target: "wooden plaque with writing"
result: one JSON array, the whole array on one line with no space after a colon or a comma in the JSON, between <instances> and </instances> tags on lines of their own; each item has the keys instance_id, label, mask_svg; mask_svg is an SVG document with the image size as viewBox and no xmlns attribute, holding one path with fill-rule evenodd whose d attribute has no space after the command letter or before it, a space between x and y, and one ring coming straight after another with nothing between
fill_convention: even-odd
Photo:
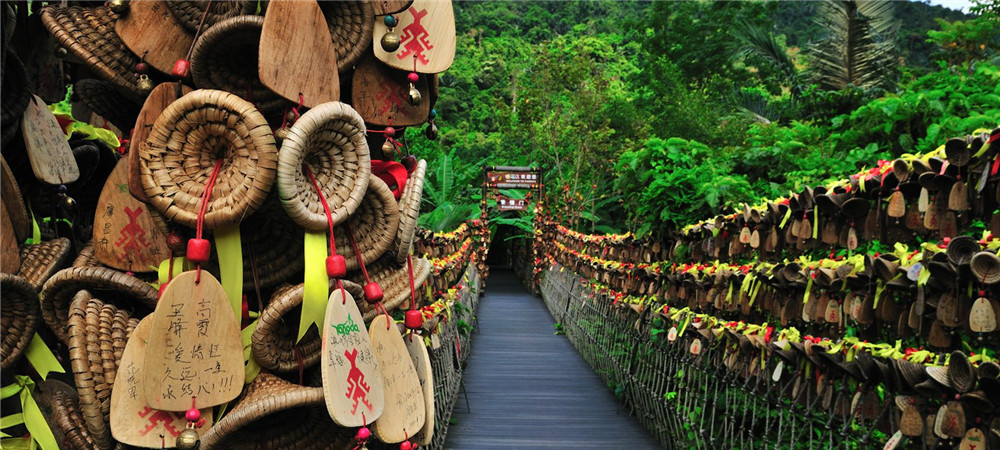
<instances>
[{"instance_id":1,"label":"wooden plaque with writing","mask_svg":"<svg viewBox=\"0 0 1000 450\"><path fill-rule=\"evenodd\" d=\"M360 60L353 76L352 89L353 105L366 123L381 126L409 126L418 125L427 120L430 110L427 76L422 74L415 86L422 96L422 100L415 106L411 105L408 98L409 84L406 71L390 68L368 54Z\"/></svg>"},{"instance_id":2,"label":"wooden plaque with writing","mask_svg":"<svg viewBox=\"0 0 1000 450\"><path fill-rule=\"evenodd\" d=\"M129 10L120 16L115 25L115 30L127 47L154 68L166 74L170 74L177 59L185 59L194 39L193 35L180 25L170 12L164 0L132 0L128 2Z\"/></svg>"},{"instance_id":3,"label":"wooden plaque with writing","mask_svg":"<svg viewBox=\"0 0 1000 450\"><path fill-rule=\"evenodd\" d=\"M33 172L38 180L53 185L72 183L79 178L80 172L66 137L53 114L47 107L43 100L36 96L32 96L22 120L21 127L26 149Z\"/></svg>"},{"instance_id":4,"label":"wooden plaque with writing","mask_svg":"<svg viewBox=\"0 0 1000 450\"><path fill-rule=\"evenodd\" d=\"M129 190L133 197L141 201L149 201L140 179L139 156L139 150L146 140L156 120L169 105L178 99L178 86L180 86L180 97L192 91L191 88L178 83L161 83L154 88L147 97L141 109L131 135L128 157L128 184Z\"/></svg>"},{"instance_id":5,"label":"wooden plaque with writing","mask_svg":"<svg viewBox=\"0 0 1000 450\"><path fill-rule=\"evenodd\" d=\"M146 403L154 409L169 411L185 411L191 408L192 397L197 397L197 407L204 408L219 405L235 398L242 390L244 377L243 352L239 325L222 286L207 270L201 270L199 283L195 283L198 271L188 271L177 276L168 285L158 303L154 314L147 355L142 374Z\"/></svg>"},{"instance_id":6,"label":"wooden plaque with writing","mask_svg":"<svg viewBox=\"0 0 1000 450\"><path fill-rule=\"evenodd\" d=\"M376 58L390 66L402 70L428 74L439 73L448 69L454 60L456 41L455 21L452 3L448 0L415 0L410 7L396 15L399 24L393 30L400 38L400 47L390 54L381 47L381 40L388 30L381 18L374 18L373 47Z\"/></svg>"},{"instance_id":7,"label":"wooden plaque with writing","mask_svg":"<svg viewBox=\"0 0 1000 450\"><path fill-rule=\"evenodd\" d=\"M108 178L100 195L94 221L93 240L95 255L101 263L120 270L138 272L150 272L155 271L160 262L169 256L169 250L166 245L166 239L154 222L149 212L148 205L137 200L130 195L128 184L128 161L120 160Z\"/></svg>"},{"instance_id":8,"label":"wooden plaque with writing","mask_svg":"<svg viewBox=\"0 0 1000 450\"><path fill-rule=\"evenodd\" d=\"M395 323L385 314L380 314L372 322L369 328L369 333L384 384L385 402L383 413L373 426L373 431L378 439L387 443L399 443L419 432L425 421L426 411L420 381L399 330Z\"/></svg>"},{"instance_id":9,"label":"wooden plaque with writing","mask_svg":"<svg viewBox=\"0 0 1000 450\"><path fill-rule=\"evenodd\" d=\"M187 424L185 413L155 410L146 405L143 394L142 375L153 318L149 315L140 321L130 337L122 355L114 387L111 396L110 422L112 435L117 441L133 446L148 448L162 448L164 443L171 448L177 437ZM212 408L203 408L200 415L206 421L201 430L208 430L212 424ZM161 442L161 435L165 438Z\"/></svg>"},{"instance_id":10,"label":"wooden plaque with writing","mask_svg":"<svg viewBox=\"0 0 1000 450\"><path fill-rule=\"evenodd\" d=\"M435 405L434 400L434 381L428 352L422 337L409 332L403 339L417 373L423 394L425 410L425 422L419 433L413 437L413 442L419 445L429 445L433 437Z\"/></svg>"},{"instance_id":11,"label":"wooden plaque with writing","mask_svg":"<svg viewBox=\"0 0 1000 450\"><path fill-rule=\"evenodd\" d=\"M324 325L321 364L325 400L330 417L339 425L346 427L359 427L375 421L383 413L384 401L383 380L363 318L353 297L345 289L334 289L328 301Z\"/></svg>"},{"instance_id":12,"label":"wooden plaque with writing","mask_svg":"<svg viewBox=\"0 0 1000 450\"><path fill-rule=\"evenodd\" d=\"M303 104L310 108L325 102L340 100L340 85L337 64L337 55L328 26L319 5L314 0L271 0L268 5L261 34L258 65L261 82L276 93L290 101L299 102L299 94L303 94Z\"/></svg>"}]
</instances>

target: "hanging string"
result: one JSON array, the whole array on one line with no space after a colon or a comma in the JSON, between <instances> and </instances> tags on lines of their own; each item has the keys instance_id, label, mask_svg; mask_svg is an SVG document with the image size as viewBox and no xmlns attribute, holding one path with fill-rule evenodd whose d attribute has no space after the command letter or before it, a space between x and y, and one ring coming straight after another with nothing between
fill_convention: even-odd
<instances>
[{"instance_id":1,"label":"hanging string","mask_svg":"<svg viewBox=\"0 0 1000 450\"><path fill-rule=\"evenodd\" d=\"M222 159L216 160L216 162L210 177L203 192L202 196L196 224L196 239L202 239L203 233L204 218L207 213L209 199L222 166ZM200 263L196 265L197 273L195 282L196 284L200 283L201 265Z\"/></svg>"},{"instance_id":2,"label":"hanging string","mask_svg":"<svg viewBox=\"0 0 1000 450\"><path fill-rule=\"evenodd\" d=\"M212 6L214 0L208 0L206 7L198 26L193 40L191 46L190 46L185 59L189 61L192 56L194 47L199 37L202 32L205 21L208 13Z\"/></svg>"},{"instance_id":3,"label":"hanging string","mask_svg":"<svg viewBox=\"0 0 1000 450\"><path fill-rule=\"evenodd\" d=\"M356 239L352 230L349 223L344 222L344 226L348 235L353 251L358 261L362 271L366 284L371 282L358 245Z\"/></svg>"},{"instance_id":4,"label":"hanging string","mask_svg":"<svg viewBox=\"0 0 1000 450\"><path fill-rule=\"evenodd\" d=\"M335 234L334 233L332 213L331 212L317 180L308 165L303 170L310 179L317 193L324 210L326 216L329 229L329 251L331 256L336 254ZM342 280L336 279L335 284L337 289L341 290L342 298L342 304L347 304L346 293L343 287ZM300 95L300 101L302 98L300 93Z\"/></svg>"},{"instance_id":5,"label":"hanging string","mask_svg":"<svg viewBox=\"0 0 1000 450\"><path fill-rule=\"evenodd\" d=\"M416 310L416 298L415 285L412 264L412 257L408 253L407 258L407 266L408 272L409 284L411 295L411 309Z\"/></svg>"}]
</instances>

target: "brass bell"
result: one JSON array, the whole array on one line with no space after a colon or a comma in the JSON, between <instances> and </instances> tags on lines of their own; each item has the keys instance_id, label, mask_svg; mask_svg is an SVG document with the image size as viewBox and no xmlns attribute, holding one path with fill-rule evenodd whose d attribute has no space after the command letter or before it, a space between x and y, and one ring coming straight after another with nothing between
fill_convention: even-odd
<instances>
[{"instance_id":1,"label":"brass bell","mask_svg":"<svg viewBox=\"0 0 1000 450\"><path fill-rule=\"evenodd\" d=\"M395 151L395 145L388 139L386 139L383 144L381 149L383 153L383 156L393 154Z\"/></svg>"},{"instance_id":2,"label":"brass bell","mask_svg":"<svg viewBox=\"0 0 1000 450\"><path fill-rule=\"evenodd\" d=\"M193 428L187 428L181 432L176 439L175 447L180 450L191 450L199 448L200 443L198 434Z\"/></svg>"},{"instance_id":3,"label":"brass bell","mask_svg":"<svg viewBox=\"0 0 1000 450\"><path fill-rule=\"evenodd\" d=\"M425 130L425 135L428 140L435 140L438 136L438 128L435 123L431 120Z\"/></svg>"},{"instance_id":4,"label":"brass bell","mask_svg":"<svg viewBox=\"0 0 1000 450\"><path fill-rule=\"evenodd\" d=\"M390 31L383 35L380 42L382 47L385 52L390 53L395 52L399 48L401 41L399 36L393 32Z\"/></svg>"},{"instance_id":5,"label":"brass bell","mask_svg":"<svg viewBox=\"0 0 1000 450\"><path fill-rule=\"evenodd\" d=\"M280 146L282 142L286 139L289 133L289 129L285 127L281 127L274 132L274 136L277 144Z\"/></svg>"},{"instance_id":6,"label":"brass bell","mask_svg":"<svg viewBox=\"0 0 1000 450\"><path fill-rule=\"evenodd\" d=\"M136 86L137 88L144 96L149 94L155 87L155 83L145 74L140 74Z\"/></svg>"},{"instance_id":7,"label":"brass bell","mask_svg":"<svg viewBox=\"0 0 1000 450\"><path fill-rule=\"evenodd\" d=\"M417 106L421 102L422 96L415 86L411 84L409 90L408 97L409 103L413 106Z\"/></svg>"},{"instance_id":8,"label":"brass bell","mask_svg":"<svg viewBox=\"0 0 1000 450\"><path fill-rule=\"evenodd\" d=\"M110 0L108 3L109 9L116 14L123 14L127 12L129 8L128 3L124 0Z\"/></svg>"}]
</instances>

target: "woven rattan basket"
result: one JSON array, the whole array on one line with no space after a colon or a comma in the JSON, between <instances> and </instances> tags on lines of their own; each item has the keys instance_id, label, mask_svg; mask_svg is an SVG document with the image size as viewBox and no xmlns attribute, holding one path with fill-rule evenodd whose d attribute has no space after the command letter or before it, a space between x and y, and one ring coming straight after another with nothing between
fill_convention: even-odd
<instances>
[{"instance_id":1,"label":"woven rattan basket","mask_svg":"<svg viewBox=\"0 0 1000 450\"><path fill-rule=\"evenodd\" d=\"M289 103L277 94L262 84L258 75L258 57L262 26L264 20L262 16L242 15L220 21L206 30L195 43L191 59L191 72L196 87L207 89L218 89L238 95L250 101L266 116L271 116L275 113L280 114Z\"/></svg>"},{"instance_id":2,"label":"woven rattan basket","mask_svg":"<svg viewBox=\"0 0 1000 450\"><path fill-rule=\"evenodd\" d=\"M6 51L4 75L0 89L0 97L2 97L2 105L0 105L0 144L7 146L19 132L20 126L20 120L30 100L31 95L27 87L28 79L23 64L13 51Z\"/></svg>"},{"instance_id":3,"label":"woven rattan basket","mask_svg":"<svg viewBox=\"0 0 1000 450\"><path fill-rule=\"evenodd\" d=\"M88 242L83 246L74 259L70 267L92 267L101 266L96 256L94 247L92 242Z\"/></svg>"},{"instance_id":4,"label":"woven rattan basket","mask_svg":"<svg viewBox=\"0 0 1000 450\"><path fill-rule=\"evenodd\" d=\"M115 270L97 266L68 267L54 275L45 283L42 292L41 308L42 316L46 323L63 342L69 344L69 334L67 330L69 319L71 302L78 292L85 290L100 298L106 303L111 303L133 312L134 317L140 318L155 307L158 296L157 289L137 278Z\"/></svg>"},{"instance_id":5,"label":"woven rattan basket","mask_svg":"<svg viewBox=\"0 0 1000 450\"><path fill-rule=\"evenodd\" d=\"M136 119L140 110L139 105L119 94L112 83L103 80L89 79L78 80L74 85L74 92L81 101L95 113L111 122L115 126L126 132L135 126Z\"/></svg>"},{"instance_id":6,"label":"woven rattan basket","mask_svg":"<svg viewBox=\"0 0 1000 450\"><path fill-rule=\"evenodd\" d=\"M304 290L303 284L281 286L274 294L261 315L257 326L252 335L252 350L255 358L263 368L280 373L293 373L300 369L299 362L301 358L302 369L311 367L320 361L322 344L321 335L312 327L303 337L301 341L296 344L299 318ZM343 287L355 298L363 298L361 287L353 282L344 280ZM331 290L334 285L331 281Z\"/></svg>"},{"instance_id":7,"label":"woven rattan basket","mask_svg":"<svg viewBox=\"0 0 1000 450\"><path fill-rule=\"evenodd\" d=\"M354 431L338 427L330 418L325 407L323 389L318 387L305 387L293 384L266 372L262 372L244 391L243 395L225 416L202 436L201 442L204 449L344 449L349 443Z\"/></svg>"},{"instance_id":8,"label":"woven rattan basket","mask_svg":"<svg viewBox=\"0 0 1000 450\"><path fill-rule=\"evenodd\" d=\"M242 218L254 212L264 202L274 180L277 163L277 151L271 129L262 115L248 102L233 94L216 90L195 90L169 105L156 121L145 144L140 147L140 178L150 203L160 211L166 219L194 229L196 225L202 194L219 158L223 161L212 192L204 222L206 230L238 223Z\"/></svg>"},{"instance_id":9,"label":"woven rattan basket","mask_svg":"<svg viewBox=\"0 0 1000 450\"><path fill-rule=\"evenodd\" d=\"M296 223L309 230L320 231L327 229L328 223L323 206L312 180L304 172L303 165L308 167L322 190L335 225L343 222L357 210L368 187L371 176L371 161L365 134L365 125L359 114L347 104L335 101L318 105L300 117L291 128L287 137L283 142L278 166L277 185L281 201L288 214Z\"/></svg>"},{"instance_id":10,"label":"woven rattan basket","mask_svg":"<svg viewBox=\"0 0 1000 450\"><path fill-rule=\"evenodd\" d=\"M68 238L59 238L42 243L24 246L20 252L21 266L18 274L23 277L37 290L41 290L44 284L52 275L65 266L71 249L71 244Z\"/></svg>"},{"instance_id":11,"label":"woven rattan basket","mask_svg":"<svg viewBox=\"0 0 1000 450\"><path fill-rule=\"evenodd\" d=\"M404 264L412 246L419 216L427 164L425 160L420 160L407 181L403 194L399 201L400 219L399 227L392 248L397 264Z\"/></svg>"},{"instance_id":12,"label":"woven rattan basket","mask_svg":"<svg viewBox=\"0 0 1000 450\"><path fill-rule=\"evenodd\" d=\"M33 397L53 433L57 443L64 449L96 449L96 445L86 426L83 416L79 409L79 396L76 389L63 382L49 378L48 380L37 382L33 393Z\"/></svg>"},{"instance_id":13,"label":"woven rattan basket","mask_svg":"<svg viewBox=\"0 0 1000 450\"><path fill-rule=\"evenodd\" d=\"M0 304L0 322L3 330L0 348L0 370L6 370L12 367L19 359L34 335L39 321L39 309L37 291L27 280L17 275L5 274L0 274L0 289L4 298Z\"/></svg>"},{"instance_id":14,"label":"woven rattan basket","mask_svg":"<svg viewBox=\"0 0 1000 450\"><path fill-rule=\"evenodd\" d=\"M374 29L374 8L369 0L359 1L324 1L319 3L327 22L334 45L337 50L337 62L339 72L343 73L351 70L363 54L370 46Z\"/></svg>"},{"instance_id":15,"label":"woven rattan basket","mask_svg":"<svg viewBox=\"0 0 1000 450\"><path fill-rule=\"evenodd\" d=\"M184 28L193 33L197 32L204 16L204 30L224 20L242 15L254 14L257 6L265 7L267 2L256 2L248 0L230 0L209 2L202 0L172 0L165 3L173 16Z\"/></svg>"},{"instance_id":16,"label":"woven rattan basket","mask_svg":"<svg viewBox=\"0 0 1000 450\"><path fill-rule=\"evenodd\" d=\"M397 267L394 261L384 258L368 267L369 276L372 281L378 283L382 289L384 297L382 303L386 310L391 312L397 308L403 307L408 308L411 295L409 280L409 272L407 266ZM420 299L423 285L430 275L430 262L425 259L416 257L412 259L414 282L417 298ZM372 320L377 314L373 306L361 301L359 307L366 322ZM361 274L357 273L354 278L355 282L363 285L364 279ZM362 296L355 299L364 300Z\"/></svg>"},{"instance_id":17,"label":"woven rattan basket","mask_svg":"<svg viewBox=\"0 0 1000 450\"><path fill-rule=\"evenodd\" d=\"M347 229L350 228L357 243L365 265L374 262L390 248L398 230L399 222L398 204L385 182L376 177L370 177L368 190L358 210L348 218L345 224L335 227L334 232L337 244L337 253L345 257L348 271L359 269L360 265L351 245Z\"/></svg>"},{"instance_id":18,"label":"woven rattan basket","mask_svg":"<svg viewBox=\"0 0 1000 450\"><path fill-rule=\"evenodd\" d=\"M304 251L303 230L288 217L275 195L271 195L256 213L249 217L241 224L242 236L241 241L243 252L244 290L251 291L255 289L254 273L256 273L256 287L269 288L278 285L303 271L305 263L303 255Z\"/></svg>"}]
</instances>

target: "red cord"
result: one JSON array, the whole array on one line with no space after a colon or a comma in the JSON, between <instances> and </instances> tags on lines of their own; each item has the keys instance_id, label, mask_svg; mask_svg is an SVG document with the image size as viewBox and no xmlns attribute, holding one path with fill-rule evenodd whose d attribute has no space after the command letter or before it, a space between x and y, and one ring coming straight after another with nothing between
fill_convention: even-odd
<instances>
[{"instance_id":1,"label":"red cord","mask_svg":"<svg viewBox=\"0 0 1000 450\"><path fill-rule=\"evenodd\" d=\"M371 282L365 265L354 235L349 223L344 222L344 226L349 237L352 249L361 268L366 284Z\"/></svg>"},{"instance_id":2,"label":"red cord","mask_svg":"<svg viewBox=\"0 0 1000 450\"><path fill-rule=\"evenodd\" d=\"M329 229L330 241L329 240L330 248L330 256L336 254L336 249L333 225L333 218L330 209L320 187L309 166L304 166L304 171L311 181L318 195L326 215Z\"/></svg>"},{"instance_id":3,"label":"red cord","mask_svg":"<svg viewBox=\"0 0 1000 450\"><path fill-rule=\"evenodd\" d=\"M407 258L407 265L408 271L409 283L411 294L411 309L416 310L416 299L415 286L413 273L412 262L412 258L408 253Z\"/></svg>"},{"instance_id":4,"label":"red cord","mask_svg":"<svg viewBox=\"0 0 1000 450\"><path fill-rule=\"evenodd\" d=\"M222 165L222 159L217 160L210 177L203 192L200 206L197 218L196 227L196 239L202 239L203 233L203 224L205 215L207 214L208 204L213 189ZM201 267L199 263L196 267L197 273L195 282L196 284L200 283Z\"/></svg>"}]
</instances>

